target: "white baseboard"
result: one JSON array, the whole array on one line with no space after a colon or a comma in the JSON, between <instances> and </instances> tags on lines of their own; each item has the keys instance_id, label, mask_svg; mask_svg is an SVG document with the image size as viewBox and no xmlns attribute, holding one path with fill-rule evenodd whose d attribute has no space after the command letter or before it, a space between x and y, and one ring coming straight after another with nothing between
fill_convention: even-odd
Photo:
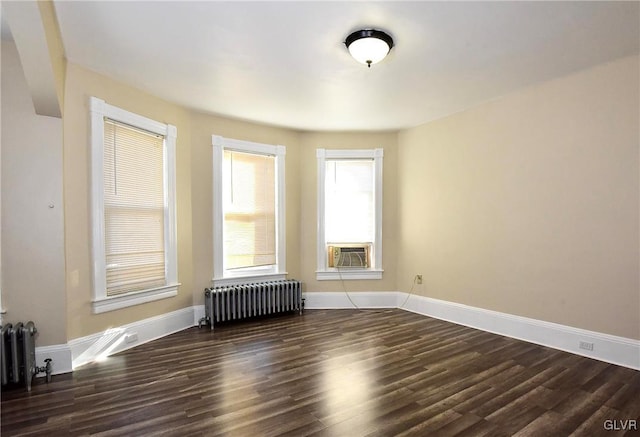
<instances>
[{"instance_id":1,"label":"white baseboard","mask_svg":"<svg viewBox=\"0 0 640 437\"><path fill-rule=\"evenodd\" d=\"M194 325L199 325L201 319L205 317L205 306L203 305L198 305L193 307L194 311Z\"/></svg>"},{"instance_id":2,"label":"white baseboard","mask_svg":"<svg viewBox=\"0 0 640 437\"><path fill-rule=\"evenodd\" d=\"M465 305L421 296L411 295L404 306L406 310L478 329L545 346L583 356L635 369L640 370L640 341L559 324L469 306ZM584 350L579 348L580 342L593 343L593 351ZM407 293L398 293L400 305L407 298Z\"/></svg>"},{"instance_id":3,"label":"white baseboard","mask_svg":"<svg viewBox=\"0 0 640 437\"><path fill-rule=\"evenodd\" d=\"M51 359L51 369L53 375L67 373L72 371L72 358L71 349L68 344L59 344L57 345L53 345L40 347L36 347L35 352L36 366L41 367L45 367L45 359ZM38 373L36 377L43 377L47 375L44 373Z\"/></svg>"},{"instance_id":4,"label":"white baseboard","mask_svg":"<svg viewBox=\"0 0 640 437\"><path fill-rule=\"evenodd\" d=\"M196 307L190 307L142 320L94 334L69 341L72 359L72 368L76 368L82 365L108 356L188 328L194 326L195 319L194 314Z\"/></svg>"},{"instance_id":5,"label":"white baseboard","mask_svg":"<svg viewBox=\"0 0 640 437\"><path fill-rule=\"evenodd\" d=\"M397 307L397 292L349 292L348 295L343 292L308 292L302 294L305 301L305 309L342 309L365 308L393 308Z\"/></svg>"},{"instance_id":6,"label":"white baseboard","mask_svg":"<svg viewBox=\"0 0 640 437\"><path fill-rule=\"evenodd\" d=\"M354 308L352 301L360 308L399 308L416 313L497 334L541 345L633 369L640 370L640 341L549 322L498 312L441 300L398 292L349 292L350 299L342 292L309 292L304 295L306 299L305 307L312 309L343 309ZM593 343L593 350L589 351L578 348L581 342Z\"/></svg>"},{"instance_id":7,"label":"white baseboard","mask_svg":"<svg viewBox=\"0 0 640 437\"><path fill-rule=\"evenodd\" d=\"M347 295L343 292L308 292L303 294L306 309L339 309L366 308L399 308L423 315L557 349L634 369L640 370L640 341L494 311L426 297L397 292L351 292ZM82 365L107 356L197 325L205 313L204 305L197 305L69 341L69 344L36 347L36 361L38 366L44 366L44 358L52 358L53 374L66 373ZM593 351L587 351L579 348L580 342L593 343Z\"/></svg>"}]
</instances>

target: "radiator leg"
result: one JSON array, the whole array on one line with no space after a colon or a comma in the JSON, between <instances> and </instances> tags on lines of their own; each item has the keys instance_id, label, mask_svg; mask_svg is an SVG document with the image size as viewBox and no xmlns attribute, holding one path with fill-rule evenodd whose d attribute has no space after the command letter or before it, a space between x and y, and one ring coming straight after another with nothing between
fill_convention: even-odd
<instances>
[{"instance_id":1,"label":"radiator leg","mask_svg":"<svg viewBox=\"0 0 640 437\"><path fill-rule=\"evenodd\" d=\"M305 300L303 297L301 300L300 311L300 315L302 315L304 311L305 301Z\"/></svg>"},{"instance_id":2,"label":"radiator leg","mask_svg":"<svg viewBox=\"0 0 640 437\"><path fill-rule=\"evenodd\" d=\"M46 377L46 381L47 383L51 382L52 366L51 364L52 360L53 359L48 358L44 360L46 364L45 367Z\"/></svg>"},{"instance_id":3,"label":"radiator leg","mask_svg":"<svg viewBox=\"0 0 640 437\"><path fill-rule=\"evenodd\" d=\"M202 317L201 319L200 317L198 324L199 328L200 328L208 322L208 318L206 317Z\"/></svg>"}]
</instances>

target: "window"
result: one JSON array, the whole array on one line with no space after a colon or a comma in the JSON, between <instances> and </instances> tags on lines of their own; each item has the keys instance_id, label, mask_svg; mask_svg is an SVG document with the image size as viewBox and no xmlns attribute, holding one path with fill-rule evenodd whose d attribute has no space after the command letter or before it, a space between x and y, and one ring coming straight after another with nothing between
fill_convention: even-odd
<instances>
[{"instance_id":1,"label":"window","mask_svg":"<svg viewBox=\"0 0 640 437\"><path fill-rule=\"evenodd\" d=\"M173 126L157 122L110 105L99 99L92 97L90 101L91 113L91 152L93 285L94 289L93 312L100 313L177 295L177 264L175 206L175 149L177 129Z\"/></svg>"},{"instance_id":2,"label":"window","mask_svg":"<svg viewBox=\"0 0 640 437\"><path fill-rule=\"evenodd\" d=\"M236 140L214 135L212 139L213 148L214 238L214 285L224 285L230 283L258 281L264 279L282 279L286 278L285 263L285 236L284 167L285 147Z\"/></svg>"},{"instance_id":3,"label":"window","mask_svg":"<svg viewBox=\"0 0 640 437\"><path fill-rule=\"evenodd\" d=\"M383 149L351 150L335 150L317 149L318 179L318 219L317 280L354 279L382 279L382 265L382 165ZM338 263L338 253L349 255L347 263Z\"/></svg>"}]
</instances>

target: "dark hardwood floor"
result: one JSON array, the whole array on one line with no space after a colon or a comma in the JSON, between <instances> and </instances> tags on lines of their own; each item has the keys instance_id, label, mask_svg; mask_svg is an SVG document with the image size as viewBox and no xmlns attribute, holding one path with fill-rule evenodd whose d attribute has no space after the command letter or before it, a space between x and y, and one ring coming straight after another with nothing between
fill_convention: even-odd
<instances>
[{"instance_id":1,"label":"dark hardwood floor","mask_svg":"<svg viewBox=\"0 0 640 437\"><path fill-rule=\"evenodd\" d=\"M608 430L640 422L640 372L398 310L307 310L303 316L291 315L222 325L215 330L192 328L83 367L71 374L55 376L49 384L38 378L30 394L22 389L2 392L1 427L2 437L18 435L56 436L77 435L127 436L158 435L183 436L409 436L508 436L595 436L638 435L640 431Z\"/></svg>"}]
</instances>

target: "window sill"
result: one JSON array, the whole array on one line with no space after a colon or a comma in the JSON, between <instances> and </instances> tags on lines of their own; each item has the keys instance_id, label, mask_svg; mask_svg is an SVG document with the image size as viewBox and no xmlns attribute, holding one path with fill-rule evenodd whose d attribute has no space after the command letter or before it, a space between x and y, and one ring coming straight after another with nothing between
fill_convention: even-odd
<instances>
[{"instance_id":1,"label":"window sill","mask_svg":"<svg viewBox=\"0 0 640 437\"><path fill-rule=\"evenodd\" d=\"M331 269L333 270L320 271L316 271L316 279L320 281L327 280L382 280L383 270L343 270Z\"/></svg>"},{"instance_id":2,"label":"window sill","mask_svg":"<svg viewBox=\"0 0 640 437\"><path fill-rule=\"evenodd\" d=\"M285 273L266 273L242 276L229 277L225 278L213 278L212 283L214 287L241 284L258 283L256 282L270 281L285 280L288 273L284 272Z\"/></svg>"},{"instance_id":3,"label":"window sill","mask_svg":"<svg viewBox=\"0 0 640 437\"><path fill-rule=\"evenodd\" d=\"M92 302L93 313L96 314L112 311L140 304L176 296L179 283L167 286L135 292L122 295L97 299Z\"/></svg>"}]
</instances>

